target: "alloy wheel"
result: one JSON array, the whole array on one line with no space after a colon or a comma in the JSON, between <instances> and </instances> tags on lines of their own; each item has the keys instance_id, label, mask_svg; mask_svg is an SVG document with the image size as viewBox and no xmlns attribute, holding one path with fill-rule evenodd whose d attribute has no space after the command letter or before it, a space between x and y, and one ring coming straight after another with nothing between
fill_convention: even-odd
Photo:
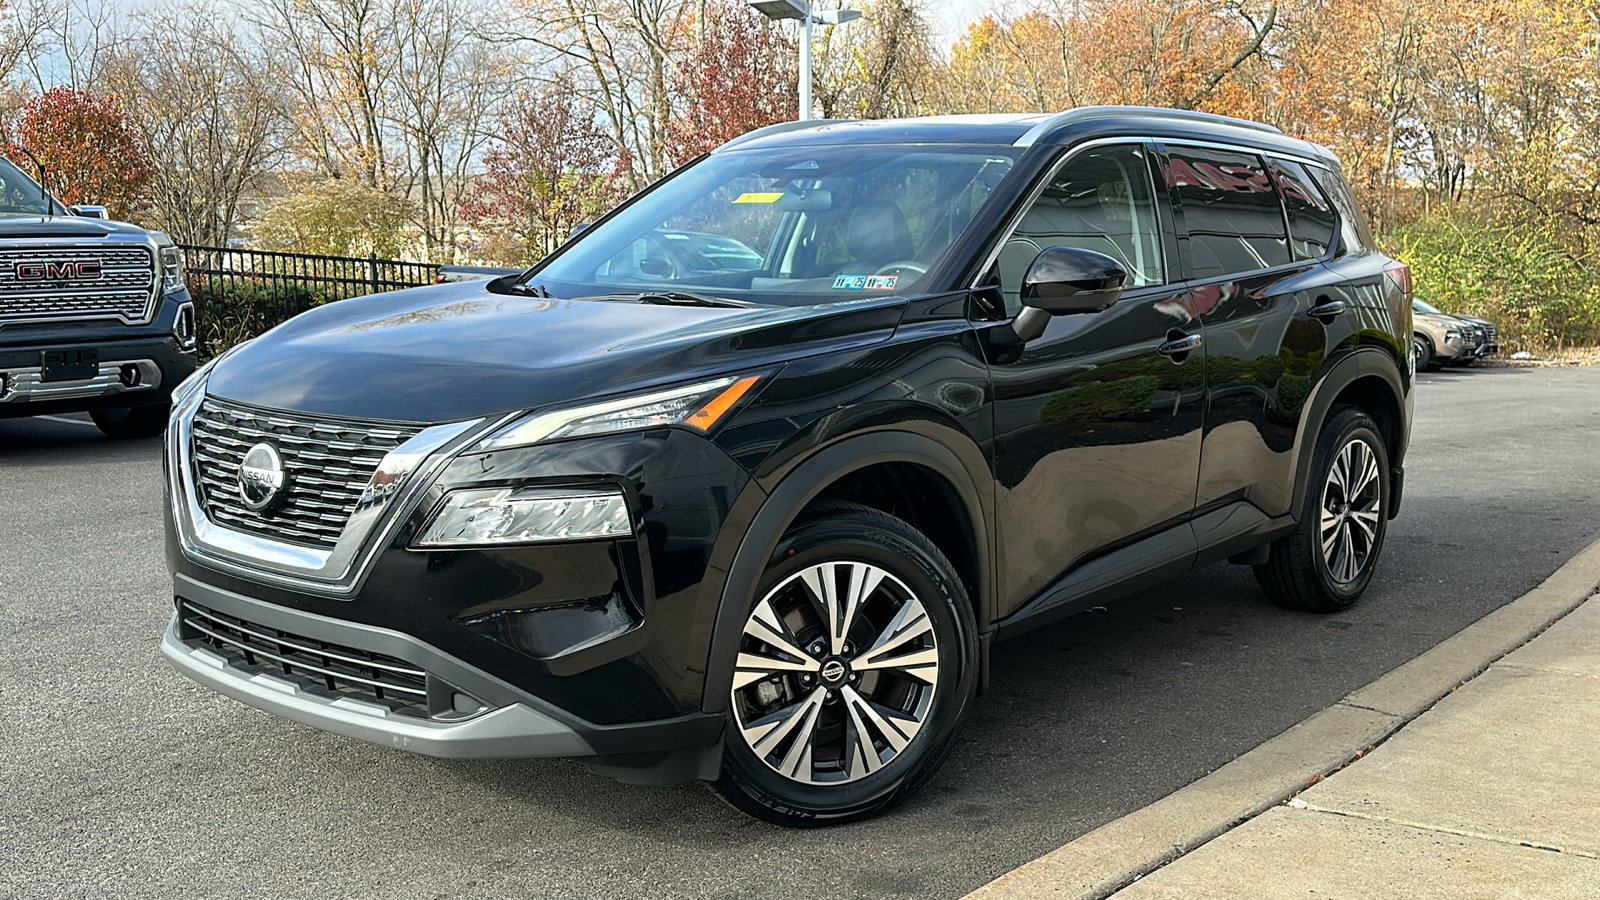
<instances>
[{"instance_id":1,"label":"alloy wheel","mask_svg":"<svg viewBox=\"0 0 1600 900\"><path fill-rule=\"evenodd\" d=\"M1349 441L1338 451L1330 467L1322 498L1319 533L1323 558L1332 581L1342 586L1354 583L1365 568L1379 537L1381 509L1381 488L1377 458L1371 447L1363 440L1357 438Z\"/></svg>"},{"instance_id":2,"label":"alloy wheel","mask_svg":"<svg viewBox=\"0 0 1600 900\"><path fill-rule=\"evenodd\" d=\"M939 680L938 643L924 604L903 582L883 568L861 561L828 561L801 570L772 588L756 605L744 628L731 690L738 734L758 760L784 777L807 785L834 786L867 777L892 762L915 738L929 715Z\"/></svg>"}]
</instances>

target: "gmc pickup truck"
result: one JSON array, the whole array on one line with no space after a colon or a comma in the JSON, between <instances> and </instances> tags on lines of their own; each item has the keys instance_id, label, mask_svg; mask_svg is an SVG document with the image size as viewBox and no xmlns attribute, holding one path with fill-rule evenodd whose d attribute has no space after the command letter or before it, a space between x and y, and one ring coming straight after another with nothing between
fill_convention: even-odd
<instances>
[{"instance_id":1,"label":"gmc pickup truck","mask_svg":"<svg viewBox=\"0 0 1600 900\"><path fill-rule=\"evenodd\" d=\"M102 207L78 206L68 209L12 163L0 157L0 418L87 411L104 435L115 438L153 437L165 429L173 389L196 368L196 333L194 309L182 277L180 251L166 235L107 219Z\"/></svg>"}]
</instances>

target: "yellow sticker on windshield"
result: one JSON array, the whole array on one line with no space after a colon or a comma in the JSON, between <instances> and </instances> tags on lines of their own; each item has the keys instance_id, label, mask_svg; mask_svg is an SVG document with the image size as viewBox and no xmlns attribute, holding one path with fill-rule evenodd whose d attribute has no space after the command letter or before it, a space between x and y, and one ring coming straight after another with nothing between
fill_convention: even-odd
<instances>
[{"instance_id":1,"label":"yellow sticker on windshield","mask_svg":"<svg viewBox=\"0 0 1600 900\"><path fill-rule=\"evenodd\" d=\"M784 196L783 192L745 192L731 202L738 204L745 203L764 204L774 203Z\"/></svg>"}]
</instances>

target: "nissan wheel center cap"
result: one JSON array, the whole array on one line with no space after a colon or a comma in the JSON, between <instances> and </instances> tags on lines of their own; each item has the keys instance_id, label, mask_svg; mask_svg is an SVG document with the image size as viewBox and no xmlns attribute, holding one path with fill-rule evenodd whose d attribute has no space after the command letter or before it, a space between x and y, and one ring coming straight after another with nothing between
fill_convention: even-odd
<instances>
[{"instance_id":1,"label":"nissan wheel center cap","mask_svg":"<svg viewBox=\"0 0 1600 900\"><path fill-rule=\"evenodd\" d=\"M243 501L248 508L255 511L264 510L277 499L287 479L280 455L272 445L263 442L252 446L246 453L237 471L237 480Z\"/></svg>"}]
</instances>

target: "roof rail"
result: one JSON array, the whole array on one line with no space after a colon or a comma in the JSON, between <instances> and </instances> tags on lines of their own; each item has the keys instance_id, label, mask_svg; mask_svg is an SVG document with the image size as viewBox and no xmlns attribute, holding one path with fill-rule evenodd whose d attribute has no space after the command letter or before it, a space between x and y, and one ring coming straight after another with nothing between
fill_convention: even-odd
<instances>
[{"instance_id":1,"label":"roof rail","mask_svg":"<svg viewBox=\"0 0 1600 900\"><path fill-rule=\"evenodd\" d=\"M756 129L734 138L715 148L712 152L720 152L763 137L830 124L835 124L852 120L838 119L817 119L815 120L799 120L778 123Z\"/></svg>"},{"instance_id":2,"label":"roof rail","mask_svg":"<svg viewBox=\"0 0 1600 900\"><path fill-rule=\"evenodd\" d=\"M1015 142L1015 146L1021 147L1030 146L1045 134L1059 127L1085 120L1120 115L1159 118L1232 126L1277 135L1284 134L1281 130L1270 125L1238 118L1190 110L1156 107L1128 106L1091 106L1071 109L1055 115L1031 129Z\"/></svg>"}]
</instances>

